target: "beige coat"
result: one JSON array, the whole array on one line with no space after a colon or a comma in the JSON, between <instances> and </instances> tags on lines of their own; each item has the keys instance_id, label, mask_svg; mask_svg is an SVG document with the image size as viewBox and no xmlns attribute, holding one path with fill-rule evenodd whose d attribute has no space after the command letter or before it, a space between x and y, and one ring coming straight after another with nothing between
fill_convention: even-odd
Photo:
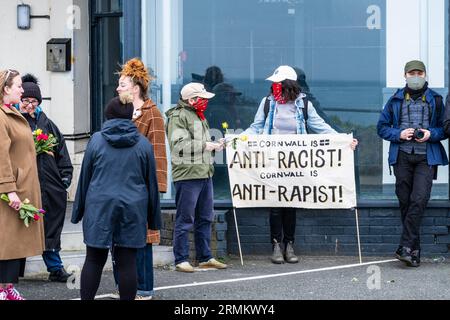
<instances>
[{"instance_id":1,"label":"beige coat","mask_svg":"<svg viewBox=\"0 0 450 320\"><path fill-rule=\"evenodd\" d=\"M17 110L1 106L0 109L0 195L4 193L16 192L21 200L29 199L34 206L41 208L41 197L36 160L36 154L33 139L27 122ZM43 221L36 222L32 221L28 229L19 217L19 213L8 206L6 202L0 199L0 260L11 260L41 255L44 249L44 232Z\"/></svg>"}]
</instances>

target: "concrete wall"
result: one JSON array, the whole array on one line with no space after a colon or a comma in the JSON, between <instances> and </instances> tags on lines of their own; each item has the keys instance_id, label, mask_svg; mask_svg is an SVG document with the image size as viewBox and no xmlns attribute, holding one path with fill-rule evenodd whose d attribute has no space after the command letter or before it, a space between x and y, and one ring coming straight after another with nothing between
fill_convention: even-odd
<instances>
[{"instance_id":1,"label":"concrete wall","mask_svg":"<svg viewBox=\"0 0 450 320\"><path fill-rule=\"evenodd\" d=\"M1 1L0 6L0 19L2 28L0 39L3 48L0 52L0 69L13 68L24 74L30 72L39 78L42 93L43 97L51 98L51 102L45 99L42 105L44 111L56 124L64 135L70 136L89 133L90 129L90 97L89 74L89 39L88 0L30 0L25 3L31 5L31 15L50 15L50 19L31 19L31 30L18 30L16 21L17 1ZM46 72L46 43L52 38L72 38L72 71L62 73ZM76 174L79 170L82 158L81 152L85 150L86 140L68 140L67 145L75 167ZM75 177L74 182L70 190L70 198L73 199L77 177Z\"/></svg>"}]
</instances>

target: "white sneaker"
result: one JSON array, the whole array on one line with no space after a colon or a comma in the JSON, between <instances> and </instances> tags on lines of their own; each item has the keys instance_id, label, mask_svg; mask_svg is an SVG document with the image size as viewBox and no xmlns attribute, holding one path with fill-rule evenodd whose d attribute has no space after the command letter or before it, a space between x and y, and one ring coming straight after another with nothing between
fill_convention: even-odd
<instances>
[{"instance_id":1,"label":"white sneaker","mask_svg":"<svg viewBox=\"0 0 450 320\"><path fill-rule=\"evenodd\" d=\"M111 293L110 298L115 300L119 300L120 298L120 294L118 290L116 290L112 295Z\"/></svg>"},{"instance_id":2,"label":"white sneaker","mask_svg":"<svg viewBox=\"0 0 450 320\"><path fill-rule=\"evenodd\" d=\"M7 292L2 289L0 289L0 301L4 301L8 300L7 297Z\"/></svg>"},{"instance_id":3,"label":"white sneaker","mask_svg":"<svg viewBox=\"0 0 450 320\"><path fill-rule=\"evenodd\" d=\"M221 269L226 269L227 267L227 265L216 260L217 259L212 258L211 259L205 262L199 263L199 268L206 269L210 268Z\"/></svg>"},{"instance_id":4,"label":"white sneaker","mask_svg":"<svg viewBox=\"0 0 450 320\"><path fill-rule=\"evenodd\" d=\"M189 262L183 262L181 263L176 265L176 271L189 273L193 273L195 271L194 269Z\"/></svg>"},{"instance_id":5,"label":"white sneaker","mask_svg":"<svg viewBox=\"0 0 450 320\"><path fill-rule=\"evenodd\" d=\"M135 300L152 300L153 298L153 296L144 296L137 294Z\"/></svg>"}]
</instances>

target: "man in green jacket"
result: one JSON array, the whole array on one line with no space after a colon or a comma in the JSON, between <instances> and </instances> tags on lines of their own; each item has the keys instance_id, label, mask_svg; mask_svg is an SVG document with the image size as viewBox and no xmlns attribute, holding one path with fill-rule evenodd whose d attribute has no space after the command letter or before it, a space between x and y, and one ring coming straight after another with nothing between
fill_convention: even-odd
<instances>
[{"instance_id":1,"label":"man in green jacket","mask_svg":"<svg viewBox=\"0 0 450 320\"><path fill-rule=\"evenodd\" d=\"M204 115L209 102L215 95L206 91L203 85L198 83L190 83L181 90L181 98L177 105L166 113L167 117L167 123L166 128L171 152L172 170L172 175L176 191L176 204L177 208L173 248L175 259L176 270L183 272L195 272L189 261L189 232L194 226L196 255L200 268L209 268L224 269L228 266L219 262L212 257L210 246L211 232L211 227L214 216L213 199L213 188L212 177L214 173L213 161L213 152L222 151L223 145L211 141L208 123Z\"/></svg>"}]
</instances>

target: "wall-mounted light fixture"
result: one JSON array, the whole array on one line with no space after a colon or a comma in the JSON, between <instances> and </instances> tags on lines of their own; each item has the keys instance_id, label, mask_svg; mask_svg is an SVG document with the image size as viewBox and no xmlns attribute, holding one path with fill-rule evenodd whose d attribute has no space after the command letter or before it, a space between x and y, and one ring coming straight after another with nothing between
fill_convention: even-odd
<instances>
[{"instance_id":1,"label":"wall-mounted light fixture","mask_svg":"<svg viewBox=\"0 0 450 320\"><path fill-rule=\"evenodd\" d=\"M29 30L31 27L31 19L36 18L50 19L50 15L45 15L35 16L31 15L31 9L30 5L22 3L17 6L17 27L22 30Z\"/></svg>"},{"instance_id":2,"label":"wall-mounted light fixture","mask_svg":"<svg viewBox=\"0 0 450 320\"><path fill-rule=\"evenodd\" d=\"M19 29L26 30L30 29L31 25L31 9L30 5L24 4L19 4L17 7L17 26Z\"/></svg>"}]
</instances>

